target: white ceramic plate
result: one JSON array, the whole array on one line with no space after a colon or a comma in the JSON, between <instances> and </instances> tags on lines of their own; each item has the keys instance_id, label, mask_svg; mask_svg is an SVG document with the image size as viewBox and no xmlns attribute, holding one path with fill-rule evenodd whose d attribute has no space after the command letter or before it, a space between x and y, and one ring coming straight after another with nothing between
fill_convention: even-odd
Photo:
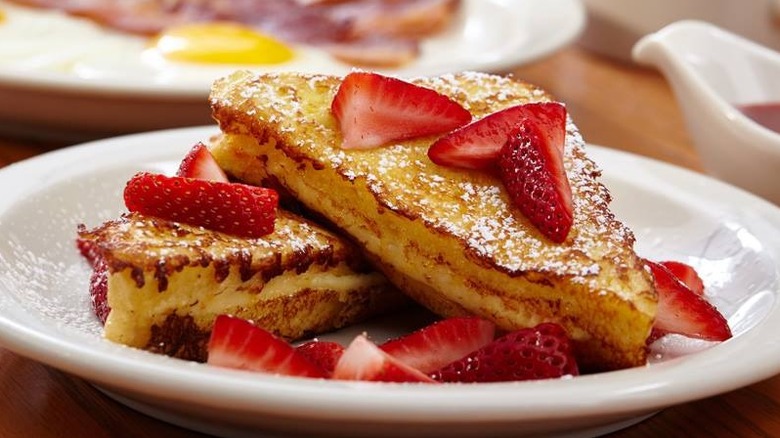
<instances>
[{"instance_id":1,"label":"white ceramic plate","mask_svg":"<svg viewBox=\"0 0 780 438\"><path fill-rule=\"evenodd\" d=\"M238 65L212 66L166 62L145 52L147 40L105 30L84 19L74 19L55 12L23 9L0 0L0 10L6 10L8 18L0 23L0 101L21 103L12 107L0 105L0 127L13 123L17 130L26 126L43 125L62 131L125 132L206 123L210 121L205 101L213 80L242 67ZM434 75L464 70L497 72L534 60L572 41L583 28L585 17L584 8L578 0L462 0L462 6L454 23L447 31L422 43L422 55L410 65L386 73L402 76ZM335 74L345 74L352 67L334 61L319 51L300 49L298 58L289 64L270 67L251 67L255 70L288 70Z\"/></svg>"},{"instance_id":2,"label":"white ceramic plate","mask_svg":"<svg viewBox=\"0 0 780 438\"><path fill-rule=\"evenodd\" d=\"M244 435L296 433L306 436L324 433L351 436L511 436L553 434L564 436L589 436L623 427L665 407L724 392L770 377L780 371L780 302L780 274L780 209L745 192L706 177L640 157L592 146L589 153L605 168L604 181L615 195L613 210L637 232L639 254L650 258L683 260L696 266L703 276L711 301L726 314L736 337L718 345L672 339L655 346L653 362L645 367L562 380L492 384L439 386L355 383L280 377L214 368L164 357L113 344L101 338L101 327L92 314L87 293L89 270L73 245L77 223L93 226L122 212L121 190L126 180L138 170L173 172L178 161L194 142L207 139L216 129L208 127L160 132L106 140L51 153L0 169L0 343L10 350L89 380L124 403L165 420L215 434L239 436ZM368 330L377 340L404 330L391 318L349 330Z\"/></svg>"}]
</instances>

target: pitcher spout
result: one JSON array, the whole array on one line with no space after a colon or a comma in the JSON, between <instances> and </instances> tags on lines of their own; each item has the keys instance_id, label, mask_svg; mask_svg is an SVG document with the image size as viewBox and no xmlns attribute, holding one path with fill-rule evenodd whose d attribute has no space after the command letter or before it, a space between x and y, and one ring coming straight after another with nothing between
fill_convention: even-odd
<instances>
[{"instance_id":1,"label":"pitcher spout","mask_svg":"<svg viewBox=\"0 0 780 438\"><path fill-rule=\"evenodd\" d=\"M780 54L708 23L693 21L681 21L670 25L655 33L643 37L633 48L632 58L639 63L658 69L669 82L684 116L689 133L699 154L704 169L715 176L751 191L780 205L780 133L759 124L747 117L740 108L748 104L777 105L780 111L780 89L776 80L780 75Z\"/></svg>"}]
</instances>

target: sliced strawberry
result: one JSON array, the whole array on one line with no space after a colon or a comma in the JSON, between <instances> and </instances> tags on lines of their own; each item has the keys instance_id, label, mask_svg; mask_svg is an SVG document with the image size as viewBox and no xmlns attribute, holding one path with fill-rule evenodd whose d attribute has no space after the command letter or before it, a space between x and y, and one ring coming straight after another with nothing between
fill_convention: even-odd
<instances>
[{"instance_id":1,"label":"sliced strawberry","mask_svg":"<svg viewBox=\"0 0 780 438\"><path fill-rule=\"evenodd\" d=\"M326 373L287 342L267 331L245 320L227 315L220 315L215 320L207 348L208 352L207 364L230 368L265 372L291 376L316 377L325 377Z\"/></svg>"},{"instance_id":2,"label":"sliced strawberry","mask_svg":"<svg viewBox=\"0 0 780 438\"><path fill-rule=\"evenodd\" d=\"M332 376L334 379L391 382L420 382L435 383L432 379L425 374L407 365L384 352L364 336L360 335L354 339L343 353L336 366Z\"/></svg>"},{"instance_id":3,"label":"sliced strawberry","mask_svg":"<svg viewBox=\"0 0 780 438\"><path fill-rule=\"evenodd\" d=\"M532 119L541 126L542 131L549 137L548 142L563 151L565 133L566 111L565 106L556 102L543 102L518 105L494 113L463 127L453 131L434 142L428 150L428 156L435 163L444 166L484 170L494 168L501 150L509 137L510 132L523 120Z\"/></svg>"},{"instance_id":4,"label":"sliced strawberry","mask_svg":"<svg viewBox=\"0 0 780 438\"><path fill-rule=\"evenodd\" d=\"M654 328L664 333L676 333L690 337L714 341L722 341L731 337L731 332L727 322L721 313L701 296L695 293L671 273L667 268L657 263L646 261L651 270L654 277L654 282L659 299L656 319Z\"/></svg>"},{"instance_id":5,"label":"sliced strawberry","mask_svg":"<svg viewBox=\"0 0 780 438\"><path fill-rule=\"evenodd\" d=\"M345 350L343 346L337 342L327 341L309 341L297 347L298 351L326 372L328 376L332 375L335 368L336 364Z\"/></svg>"},{"instance_id":6,"label":"sliced strawberry","mask_svg":"<svg viewBox=\"0 0 780 438\"><path fill-rule=\"evenodd\" d=\"M107 286L108 276L108 266L102 256L96 256L93 263L93 270L91 274L89 288L91 301L94 312L102 324L105 324L110 310L107 300L108 284Z\"/></svg>"},{"instance_id":7,"label":"sliced strawberry","mask_svg":"<svg viewBox=\"0 0 780 438\"><path fill-rule=\"evenodd\" d=\"M431 89L422 87L394 78L366 72L352 72L345 77L331 104L332 113L340 126L342 137L342 149L366 149L380 146L392 141L397 141L443 133L468 123L471 119L471 114L455 101Z\"/></svg>"},{"instance_id":8,"label":"sliced strawberry","mask_svg":"<svg viewBox=\"0 0 780 438\"><path fill-rule=\"evenodd\" d=\"M210 151L204 144L199 142L193 147L183 159L177 172L176 176L208 180L222 182L229 182L225 173L217 163Z\"/></svg>"},{"instance_id":9,"label":"sliced strawberry","mask_svg":"<svg viewBox=\"0 0 780 438\"><path fill-rule=\"evenodd\" d=\"M573 211L571 190L563 164L563 156L559 145L551 143L550 139L558 136L547 132L553 127L535 123L527 119L511 132L509 139L501 150L499 160L499 173L506 189L514 203L538 230L554 242L561 243L566 239L573 222ZM557 128L564 131L565 127L562 121Z\"/></svg>"},{"instance_id":10,"label":"sliced strawberry","mask_svg":"<svg viewBox=\"0 0 780 438\"><path fill-rule=\"evenodd\" d=\"M511 381L557 378L566 375L578 375L579 371L567 333L559 324L544 323L535 327L517 330L501 337L484 347L431 374L436 381L465 383Z\"/></svg>"},{"instance_id":11,"label":"sliced strawberry","mask_svg":"<svg viewBox=\"0 0 780 438\"><path fill-rule=\"evenodd\" d=\"M217 182L181 177L169 177L162 175L142 172L135 175L128 183L124 192L125 204L130 211L197 226L248 238L260 237L273 231L276 210L278 202L278 194L270 189L234 183Z\"/></svg>"},{"instance_id":12,"label":"sliced strawberry","mask_svg":"<svg viewBox=\"0 0 780 438\"><path fill-rule=\"evenodd\" d=\"M408 365L425 373L430 373L488 344L493 340L495 333L495 324L489 321L473 317L445 319L432 324L405 336L387 342L379 346L382 350Z\"/></svg>"},{"instance_id":13,"label":"sliced strawberry","mask_svg":"<svg viewBox=\"0 0 780 438\"><path fill-rule=\"evenodd\" d=\"M676 278L682 282L698 295L704 295L704 286L703 281L694 268L687 264L675 261L663 261L657 263L664 267L673 274Z\"/></svg>"},{"instance_id":14,"label":"sliced strawberry","mask_svg":"<svg viewBox=\"0 0 780 438\"><path fill-rule=\"evenodd\" d=\"M100 257L98 250L96 246L91 240L83 239L79 237L76 240L76 244L77 248L82 256L94 267L98 261ZM80 232L86 229L85 225L82 224L78 226Z\"/></svg>"}]
</instances>

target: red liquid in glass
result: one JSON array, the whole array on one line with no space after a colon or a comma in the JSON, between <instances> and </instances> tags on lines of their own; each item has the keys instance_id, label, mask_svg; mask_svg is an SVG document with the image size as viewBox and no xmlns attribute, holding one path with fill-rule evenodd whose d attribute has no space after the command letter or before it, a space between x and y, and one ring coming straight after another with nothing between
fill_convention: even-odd
<instances>
[{"instance_id":1,"label":"red liquid in glass","mask_svg":"<svg viewBox=\"0 0 780 438\"><path fill-rule=\"evenodd\" d=\"M780 102L776 103L765 103L741 105L737 107L747 116L756 122L771 130L780 133Z\"/></svg>"}]
</instances>

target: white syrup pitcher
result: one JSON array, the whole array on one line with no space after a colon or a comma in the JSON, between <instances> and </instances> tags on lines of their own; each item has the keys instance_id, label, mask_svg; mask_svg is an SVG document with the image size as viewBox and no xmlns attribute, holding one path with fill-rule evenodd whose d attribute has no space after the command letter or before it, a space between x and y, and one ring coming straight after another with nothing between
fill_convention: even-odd
<instances>
[{"instance_id":1,"label":"white syrup pitcher","mask_svg":"<svg viewBox=\"0 0 780 438\"><path fill-rule=\"evenodd\" d=\"M753 192L780 205L780 53L776 52L710 24L696 21L681 21L669 25L655 33L643 37L633 48L633 59L640 63L658 68L669 81L682 109L688 128L706 171L719 178ZM776 118L760 124L746 115L744 106L751 106L765 118Z\"/></svg>"}]
</instances>

